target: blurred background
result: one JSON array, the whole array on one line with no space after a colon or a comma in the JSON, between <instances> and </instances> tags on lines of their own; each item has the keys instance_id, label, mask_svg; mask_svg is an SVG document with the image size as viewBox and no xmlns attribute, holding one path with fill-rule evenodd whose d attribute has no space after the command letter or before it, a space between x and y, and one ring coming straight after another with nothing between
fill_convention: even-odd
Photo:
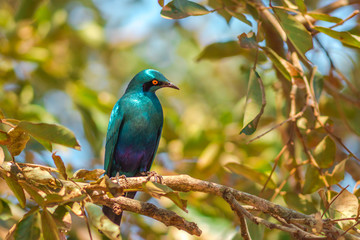
<instances>
[{"instance_id":1,"label":"blurred background","mask_svg":"<svg viewBox=\"0 0 360 240\"><path fill-rule=\"evenodd\" d=\"M250 69L255 58L251 51L227 55L215 51L209 55L201 51L211 43L237 41L237 36L244 32L257 31L255 19L246 15L252 26L239 21L228 20L216 13L176 20L162 18L160 14L161 9L157 1L141 0L68 0L64 1L32 0L0 0L0 106L6 117L37 122L60 123L73 131L80 143L82 150L78 151L58 146L56 149L70 170L103 168L104 142L108 121L113 105L123 93L128 83L137 72L147 68L157 69L182 90L176 91L169 89L157 92L164 109L165 118L163 132L153 170L163 175L188 174L193 177L226 185L258 196L262 186L253 179L269 175L274 159L284 145L281 130L273 131L251 144L246 144L250 139L286 119L285 110L287 106L274 70L270 62L260 54L258 69L266 89L267 106L254 136L239 135L243 125L243 117ZM139 194L138 199L152 202L175 211L198 224L203 231L202 239L240 239L237 227L237 219L223 200L201 193L189 193L182 196L188 200L189 214L184 214L166 199L155 200L144 194ZM325 92L321 97L321 106L334 123L334 127L346 144L355 154L359 155L360 114L358 109L344 107L343 116L338 110L333 98ZM125 239L196 239L191 236L172 227L168 228L154 220L126 212L122 226L122 233ZM359 51L345 47L338 41L319 33L319 39L331 55L335 65L359 88ZM27 146L26 151L16 158L19 162L23 161L53 165L51 154L33 139ZM304 197L298 205L291 205L291 180L285 186L288 196L280 195L273 199L277 203L310 213L315 212L320 200L314 196ZM318 43L314 41L314 48L305 55L319 68L319 73L328 76L330 64ZM278 231L263 230L263 227L249 224L254 239L290 239L289 235ZM88 239L86 224L82 218L74 223L69 239ZM336 29L359 34L359 18L355 17ZM250 169L246 174L233 174L223 166L229 162L237 162ZM272 180L277 184L289 177L285 162L275 173ZM4 236L15 220L2 216L0 227L0 235ZM335 10L331 15L343 18L355 10L354 5ZM309 11L332 2L326 0L312 1L305 1ZM16 204L16 200L5 187L0 187L1 196ZM345 174L346 183L354 186L355 182L349 174ZM13 204L13 214L19 217L24 213ZM269 198L275 193L271 189L262 196ZM344 116L348 124L339 124ZM325 21L317 25L330 26Z\"/></svg>"}]
</instances>

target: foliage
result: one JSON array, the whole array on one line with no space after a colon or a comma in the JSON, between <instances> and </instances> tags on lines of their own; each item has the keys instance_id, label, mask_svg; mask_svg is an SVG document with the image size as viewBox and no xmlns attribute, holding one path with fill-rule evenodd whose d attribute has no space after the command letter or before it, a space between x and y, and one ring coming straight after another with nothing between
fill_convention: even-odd
<instances>
[{"instance_id":1,"label":"foliage","mask_svg":"<svg viewBox=\"0 0 360 240\"><path fill-rule=\"evenodd\" d=\"M359 181L360 89L358 78L360 37L356 7L360 2L353 0L348 7L337 0L323 7L323 1L284 0L280 1L211 0L194 2L186 0L158 1L129 1L131 8L110 6L111 9L135 9L130 11L115 10L120 19L112 19L108 4L101 1L50 1L2 0L0 5L0 146L1 176L4 180L0 192L0 236L18 239L22 236L32 239L60 239L66 234L73 239L81 239L81 232L87 231L87 220L110 238L119 235L102 216L99 207L92 204L86 194L75 190L77 182L97 181L104 172L95 169L102 164L103 143L109 114L117 98L133 75L144 68L157 68L173 81L180 82L181 93L177 94L166 92L159 94L164 107L165 124L154 170L163 175L185 173L197 178L215 182L265 198L303 213L336 220L337 227L352 234L359 231L359 193L354 182ZM186 218L198 223L200 228L204 228L202 239L240 238L233 225L233 213L224 201L207 194L189 193L183 195L156 185L143 186L155 196L169 196L156 200L158 204L172 210L176 205L189 212ZM179 232L137 215L124 215L122 236L135 235L145 239L159 239L163 236L179 240ZM130 35L117 26L130 24L130 14L138 17L145 25L144 10L149 5L157 10L157 24L152 25L140 38L133 30ZM251 237L261 236L265 239L291 238L281 232L248 223ZM37 181L31 182L20 180L17 174L7 169L8 161L15 160L25 179L27 174ZM58 185L60 180L74 182L70 192ZM219 32L221 36L215 41L203 40ZM65 147L79 149L82 145L80 154ZM231 39L226 39L224 31L232 34ZM315 233L321 235L321 227L317 226ZM147 200L149 195L143 194L140 200ZM87 169L74 172L80 166ZM108 188L110 183L101 178L104 183ZM93 228L92 235L99 234Z\"/></svg>"}]
</instances>

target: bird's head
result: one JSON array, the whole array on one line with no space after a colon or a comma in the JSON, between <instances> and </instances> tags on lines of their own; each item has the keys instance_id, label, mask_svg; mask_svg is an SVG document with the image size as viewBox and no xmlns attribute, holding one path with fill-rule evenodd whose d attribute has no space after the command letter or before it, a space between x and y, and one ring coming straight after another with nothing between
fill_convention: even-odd
<instances>
[{"instance_id":1,"label":"bird's head","mask_svg":"<svg viewBox=\"0 0 360 240\"><path fill-rule=\"evenodd\" d=\"M147 69L140 72L132 79L127 88L126 92L133 91L154 92L159 89L164 87L168 87L176 89L180 90L179 89L179 88L173 84L158 71L151 69Z\"/></svg>"}]
</instances>

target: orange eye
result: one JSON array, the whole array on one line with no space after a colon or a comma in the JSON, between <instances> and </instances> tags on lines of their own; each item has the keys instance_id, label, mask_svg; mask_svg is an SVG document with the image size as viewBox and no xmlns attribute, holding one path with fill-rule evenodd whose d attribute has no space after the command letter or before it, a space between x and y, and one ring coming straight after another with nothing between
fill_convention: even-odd
<instances>
[{"instance_id":1,"label":"orange eye","mask_svg":"<svg viewBox=\"0 0 360 240\"><path fill-rule=\"evenodd\" d=\"M152 83L153 85L157 85L158 84L158 80L154 80L156 79L152 80Z\"/></svg>"}]
</instances>

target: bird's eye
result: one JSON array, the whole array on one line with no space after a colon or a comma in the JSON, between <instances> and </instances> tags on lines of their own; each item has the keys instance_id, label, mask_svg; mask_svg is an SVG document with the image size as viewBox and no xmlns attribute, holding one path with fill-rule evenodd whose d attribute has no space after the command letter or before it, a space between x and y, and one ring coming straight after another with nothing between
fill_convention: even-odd
<instances>
[{"instance_id":1,"label":"bird's eye","mask_svg":"<svg viewBox=\"0 0 360 240\"><path fill-rule=\"evenodd\" d=\"M154 79L153 81L152 79L152 84L155 85L159 84L158 83L158 80Z\"/></svg>"}]
</instances>

